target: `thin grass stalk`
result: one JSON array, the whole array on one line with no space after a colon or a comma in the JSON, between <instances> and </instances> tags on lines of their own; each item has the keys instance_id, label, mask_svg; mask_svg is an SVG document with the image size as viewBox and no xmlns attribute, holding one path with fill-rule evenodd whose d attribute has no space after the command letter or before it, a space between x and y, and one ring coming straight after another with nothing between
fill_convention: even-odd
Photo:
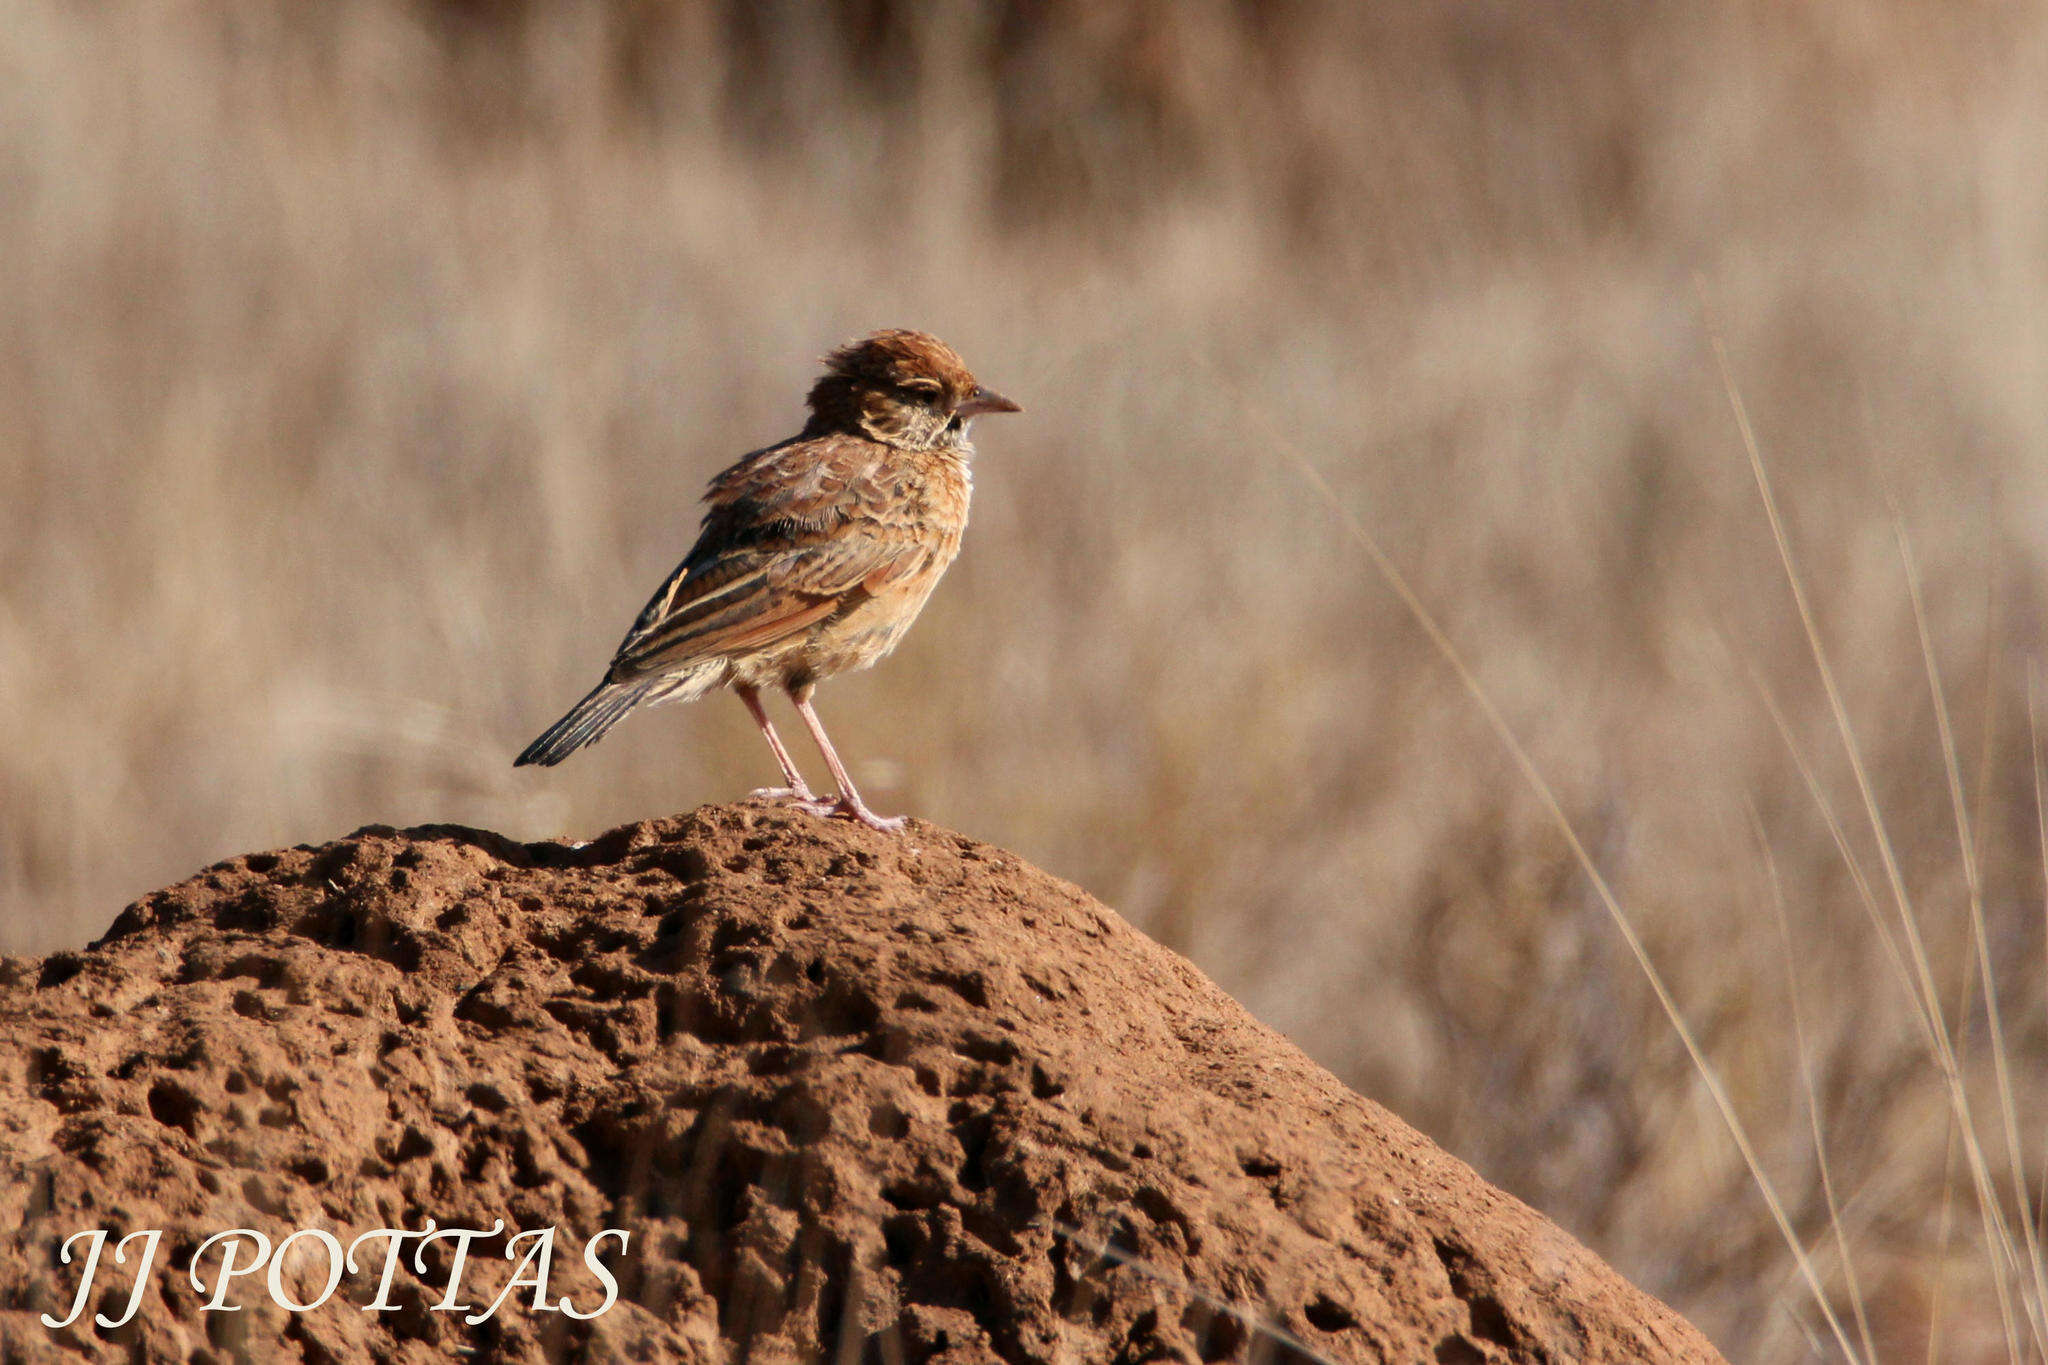
<instances>
[{"instance_id":1,"label":"thin grass stalk","mask_svg":"<svg viewBox=\"0 0 2048 1365\"><path fill-rule=\"evenodd\" d=\"M1790 589L1841 740L1848 757L1894 901L1910 957L1931 1018L1942 1019L1939 994L1901 870L1856 737L1819 632L1747 411L1736 385L1724 342L1710 321L1710 341ZM1945 1031L1937 1026L1933 1032L1938 1058L1961 1124L1961 1134L1991 1255L2004 1258L1992 1279L2013 1360L2020 1356L2007 1276L2018 1272L2018 1260L1974 1125L1966 1089Z\"/></svg>"},{"instance_id":2,"label":"thin grass stalk","mask_svg":"<svg viewBox=\"0 0 2048 1365\"><path fill-rule=\"evenodd\" d=\"M1822 1127L1818 1097L1812 1073L1811 1051L1805 1026L1792 935L1777 864L1760 817L1752 803L1746 811L1763 862L1781 948L1797 1061L1814 1154L1828 1217L1865 1360L1876 1362L1877 1358L1868 1316L1834 1187Z\"/></svg>"},{"instance_id":3,"label":"thin grass stalk","mask_svg":"<svg viewBox=\"0 0 2048 1365\"><path fill-rule=\"evenodd\" d=\"M2048 1325L2041 1316L2048 1303L2048 1273L2044 1273L2042 1250L2028 1193L2008 1052L2004 1038L1984 916L1981 871L1965 805L1962 781L1949 711L1930 634L1919 572L1903 522L1894 508L1893 528L1905 575L1933 703L1966 880L1969 917L1983 990L1987 1029L2017 1207L2033 1289L2031 1301L2022 1293L2022 1305L2028 1313L2037 1350L2048 1352Z\"/></svg>"},{"instance_id":4,"label":"thin grass stalk","mask_svg":"<svg viewBox=\"0 0 2048 1365\"><path fill-rule=\"evenodd\" d=\"M2044 882L2043 912L2044 928L2044 957L2048 957L2048 801L2044 801L2042 755L2036 703L2036 676L2034 667L2030 661L2027 678L2027 703L2032 776L2037 820L2036 820ZM2037 1226L2048 1219L2048 1181L2044 1181L2035 1212ZM2044 979L2048 979L2048 961L2044 961ZM2044 1166L2048 1166L2048 1152L2044 1152Z\"/></svg>"},{"instance_id":5,"label":"thin grass stalk","mask_svg":"<svg viewBox=\"0 0 2048 1365\"><path fill-rule=\"evenodd\" d=\"M1951 1235L1950 1217L1956 1190L1956 1160L1961 1147L1957 1116L1952 1107L1946 1112L1942 1202L1943 1215L1937 1253L1940 1266L1937 1288L1945 1290L1948 1274L1948 1251ZM1963 1018L1967 1021L1975 987L1977 965L1974 955L1964 955L1957 998L1963 1003ZM1973 1034L1966 1026L1960 1033L1956 1043L1960 1063L1968 1065ZM1930 1317L1929 1360L1936 1360L1935 1347L1940 1310L1938 1305ZM2008 1341L2009 1353L2014 1346Z\"/></svg>"},{"instance_id":6,"label":"thin grass stalk","mask_svg":"<svg viewBox=\"0 0 2048 1365\"><path fill-rule=\"evenodd\" d=\"M1939 1024L1929 1014L1898 943L1885 919L1863 867L1849 844L1847 834L1809 759L1798 745L1784 711L1758 671L1745 662L1750 681L1832 839L1874 931L1913 1012L1932 1055L1938 1055Z\"/></svg>"},{"instance_id":7,"label":"thin grass stalk","mask_svg":"<svg viewBox=\"0 0 2048 1365\"><path fill-rule=\"evenodd\" d=\"M1733 1104L1631 920L1591 856L1558 796L1448 635L1361 520L1341 500L1318 469L1290 443L1273 435L1285 428L1269 422L1261 433L1296 469L1335 514L1459 680L1542 805L1621 936L1702 1081L1798 1269L1846 1360L1855 1365L1860 1358L1831 1306L1810 1260Z\"/></svg>"}]
</instances>

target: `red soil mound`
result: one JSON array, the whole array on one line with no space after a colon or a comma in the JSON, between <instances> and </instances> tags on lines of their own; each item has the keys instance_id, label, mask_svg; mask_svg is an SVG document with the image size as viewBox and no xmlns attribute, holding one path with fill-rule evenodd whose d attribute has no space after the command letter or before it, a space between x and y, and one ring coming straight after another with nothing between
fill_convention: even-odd
<instances>
[{"instance_id":1,"label":"red soil mound","mask_svg":"<svg viewBox=\"0 0 2048 1365\"><path fill-rule=\"evenodd\" d=\"M97 1359L438 1360L465 1346L486 1358L731 1361L1718 1361L1702 1337L1555 1227L1322 1070L1197 973L1083 894L1001 852L924 824L899 838L750 805L621 828L586 846L523 844L459 828L369 829L335 843L239 858L137 902L91 950L0 964L0 1333L9 1359L80 1350ZM456 1266L454 1241L405 1248L379 1311L386 1242L369 1241L323 1305L299 1314L275 1303L317 1301L330 1268L320 1240L302 1235L277 1277L238 1276L210 1313L222 1246L193 1253L222 1229L330 1232L341 1247L374 1228L420 1230L505 1227ZM456 1299L480 1314L515 1276L506 1237L556 1228L546 1289L521 1285L482 1323L434 1306ZM60 1265L59 1244L89 1228L109 1229L91 1303L64 1328L89 1244ZM118 1328L91 1324L122 1317L143 1240L116 1266L116 1239L149 1228L163 1233L137 1313ZM589 1321L532 1302L594 1309L605 1288L582 1254L603 1228L631 1233L593 1248L620 1288L616 1305Z\"/></svg>"}]
</instances>

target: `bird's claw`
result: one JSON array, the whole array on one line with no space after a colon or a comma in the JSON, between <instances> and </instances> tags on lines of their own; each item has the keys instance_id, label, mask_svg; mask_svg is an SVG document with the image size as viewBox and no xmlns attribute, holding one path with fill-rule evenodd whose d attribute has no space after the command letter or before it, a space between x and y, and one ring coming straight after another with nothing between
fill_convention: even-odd
<instances>
[{"instance_id":1,"label":"bird's claw","mask_svg":"<svg viewBox=\"0 0 2048 1365\"><path fill-rule=\"evenodd\" d=\"M850 800L842 795L827 799L820 798L798 799L792 803L796 808L824 818L841 818L855 820L879 831L892 833L901 831L907 822L903 816L886 817L878 815L857 800Z\"/></svg>"}]
</instances>

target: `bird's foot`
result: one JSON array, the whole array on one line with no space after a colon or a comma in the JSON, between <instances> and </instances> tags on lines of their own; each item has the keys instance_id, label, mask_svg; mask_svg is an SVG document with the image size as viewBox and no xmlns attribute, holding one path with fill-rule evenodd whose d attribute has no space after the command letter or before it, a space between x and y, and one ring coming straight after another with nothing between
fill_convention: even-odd
<instances>
[{"instance_id":1,"label":"bird's foot","mask_svg":"<svg viewBox=\"0 0 2048 1365\"><path fill-rule=\"evenodd\" d=\"M788 802L801 806L817 802L818 798L806 787L801 785L794 787L770 787L752 790L747 798L782 802Z\"/></svg>"},{"instance_id":2,"label":"bird's foot","mask_svg":"<svg viewBox=\"0 0 2048 1365\"><path fill-rule=\"evenodd\" d=\"M807 800L800 799L792 803L796 808L821 817L855 820L879 831L892 833L902 831L907 821L903 816L886 817L877 815L856 798L850 799L843 794L829 799L812 798Z\"/></svg>"}]
</instances>

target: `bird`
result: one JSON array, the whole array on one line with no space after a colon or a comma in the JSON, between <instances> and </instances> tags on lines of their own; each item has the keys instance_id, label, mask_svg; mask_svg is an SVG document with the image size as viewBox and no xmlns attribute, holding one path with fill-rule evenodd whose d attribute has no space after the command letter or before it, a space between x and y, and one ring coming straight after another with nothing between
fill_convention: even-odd
<instances>
[{"instance_id":1,"label":"bird","mask_svg":"<svg viewBox=\"0 0 2048 1365\"><path fill-rule=\"evenodd\" d=\"M884 832L903 829L904 818L878 816L864 802L815 713L812 694L826 677L871 666L897 646L960 549L972 490L970 425L978 415L1021 412L1020 405L979 383L956 351L933 335L889 328L833 349L807 396L809 418L796 436L745 455L711 480L696 543L636 617L597 686L518 755L514 765L552 765L596 741L638 706L696 699L725 686L737 694L774 753L786 785L754 792L816 815L852 819ZM761 693L783 690L805 724L837 784L836 796L821 799L805 782L763 708Z\"/></svg>"}]
</instances>

